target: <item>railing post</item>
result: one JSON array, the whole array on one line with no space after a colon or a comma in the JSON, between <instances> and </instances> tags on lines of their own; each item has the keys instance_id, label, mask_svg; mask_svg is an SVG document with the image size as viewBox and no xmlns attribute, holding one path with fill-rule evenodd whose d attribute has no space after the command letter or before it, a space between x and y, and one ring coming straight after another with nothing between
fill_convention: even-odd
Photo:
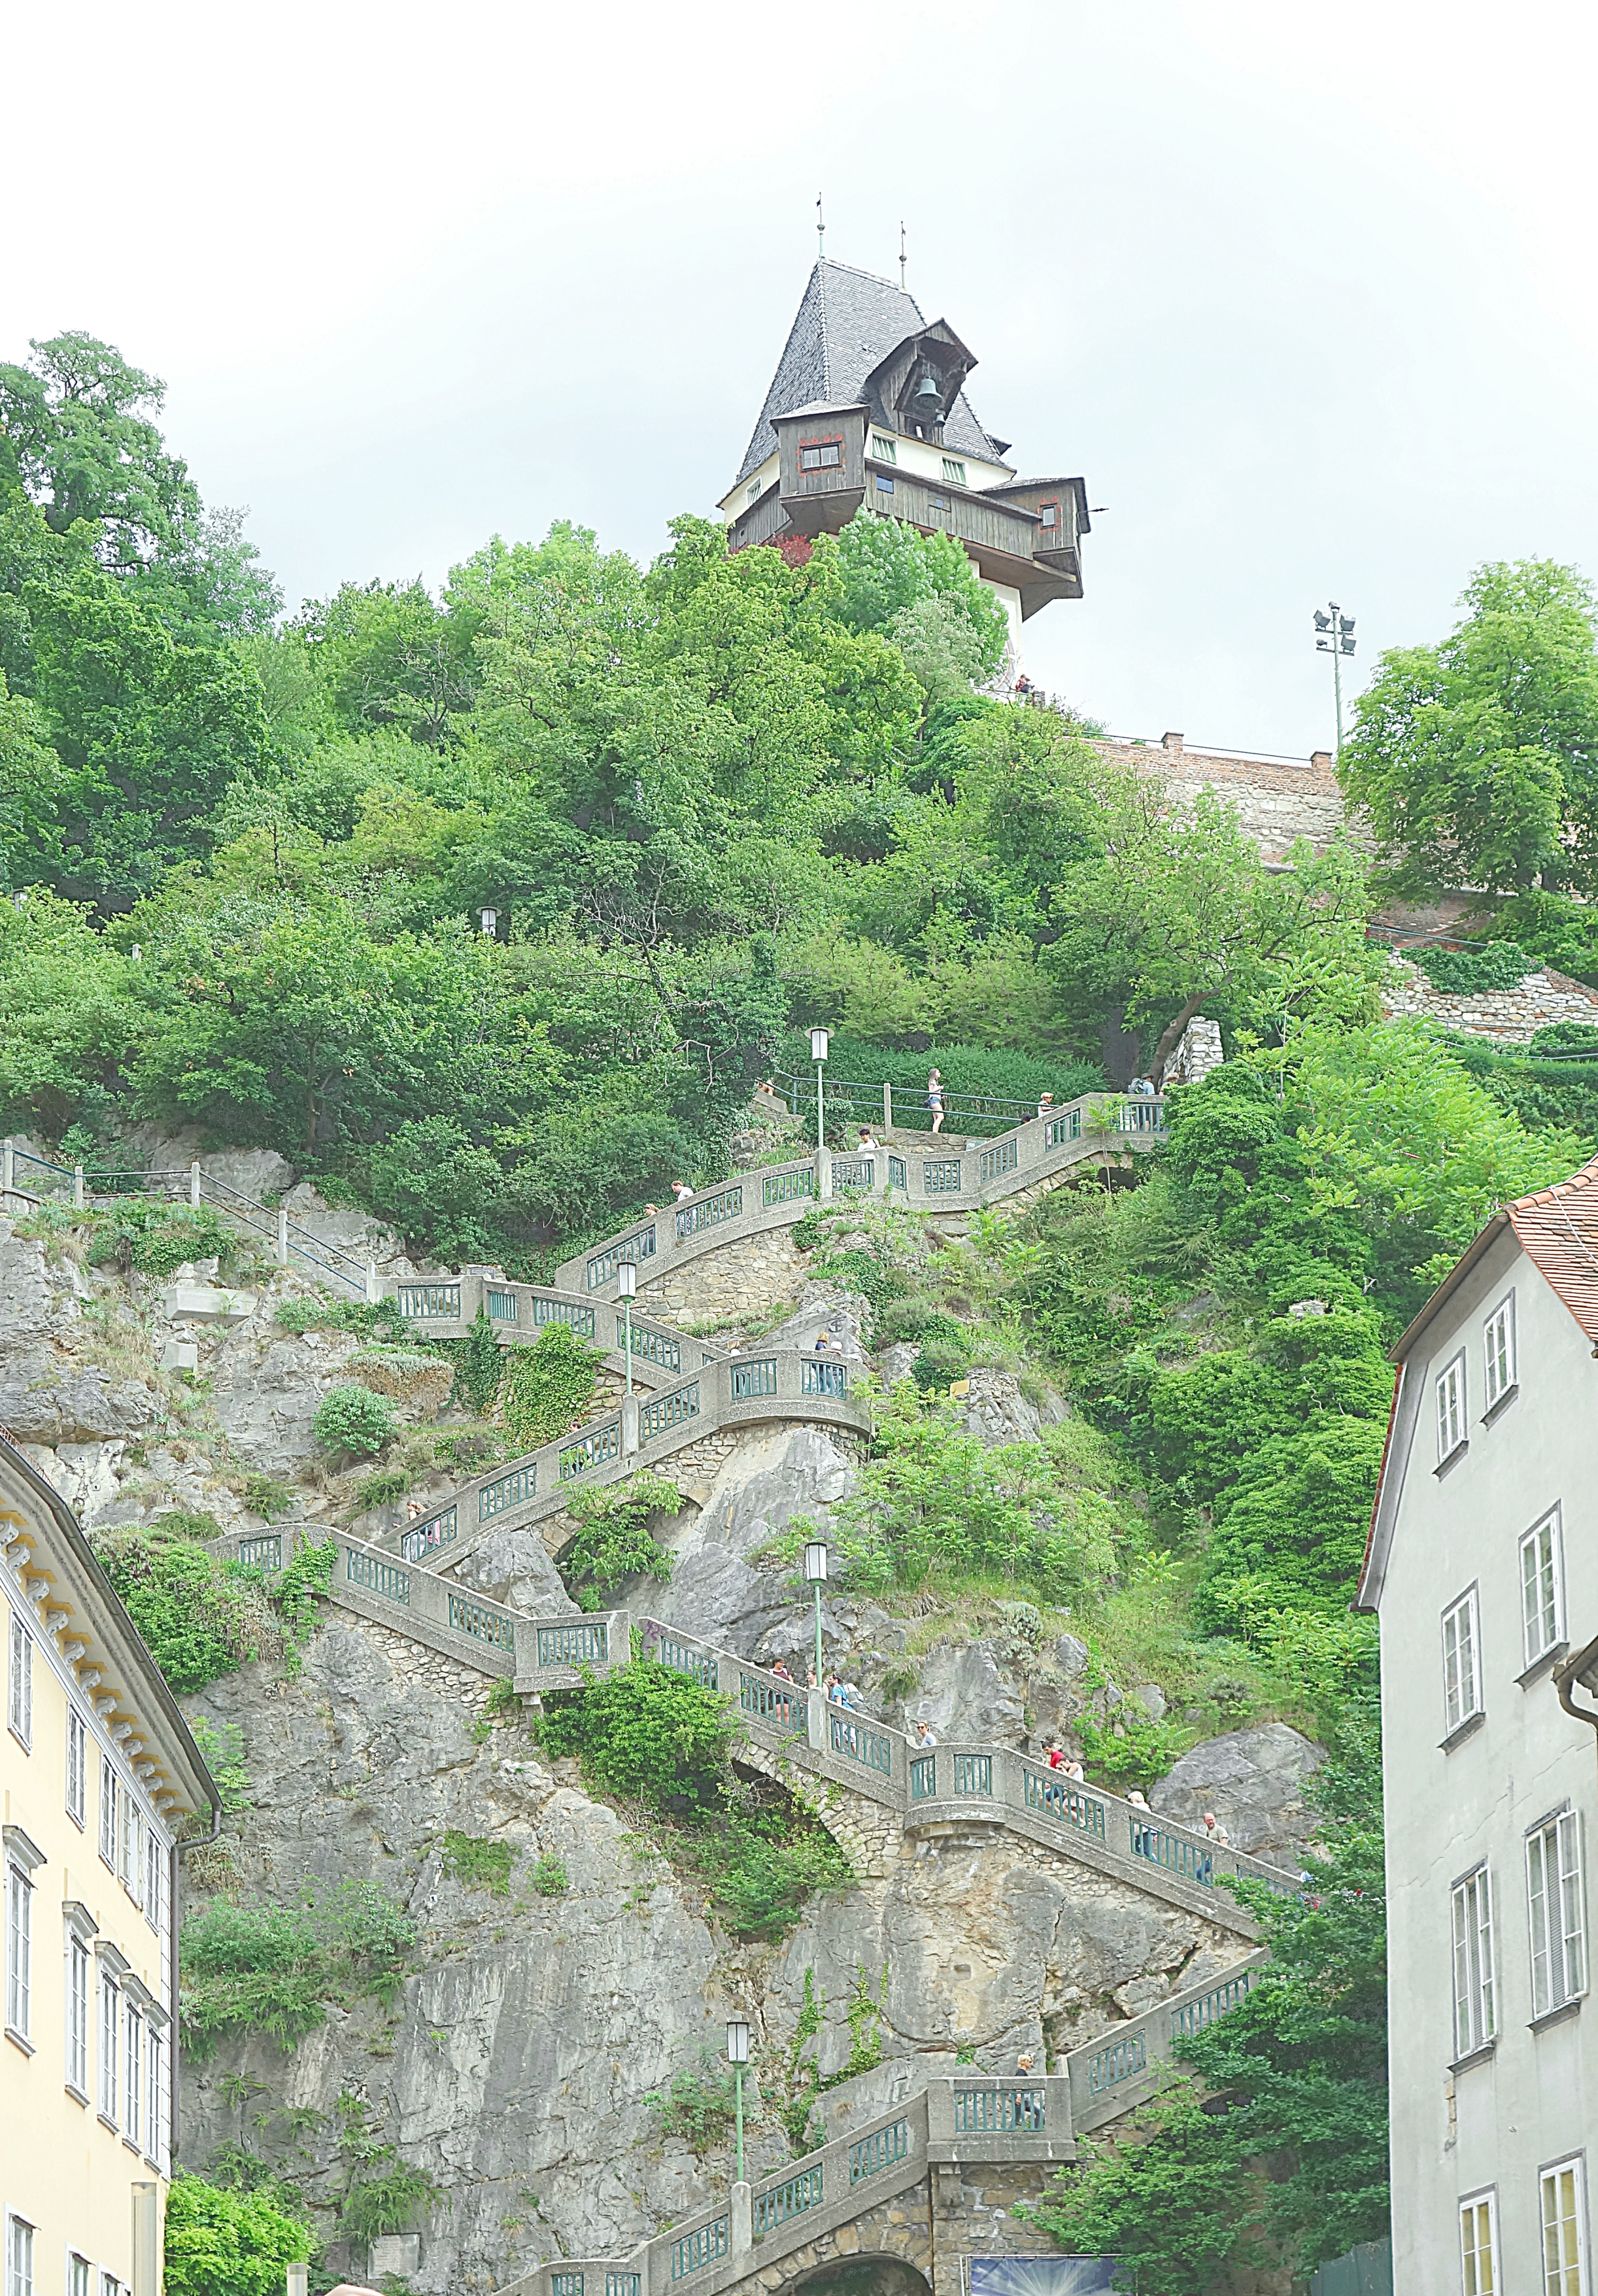
<instances>
[{"instance_id":1,"label":"railing post","mask_svg":"<svg viewBox=\"0 0 1598 2296\"><path fill-rule=\"evenodd\" d=\"M14 1158L15 1154L14 1141L11 1136L7 1136L0 1145L0 1191L8 1193L13 1191L15 1183Z\"/></svg>"},{"instance_id":2,"label":"railing post","mask_svg":"<svg viewBox=\"0 0 1598 2296\"><path fill-rule=\"evenodd\" d=\"M366 1303L374 1305L380 1303L383 1296L381 1282L374 1256L369 1254L366 1262L365 1286Z\"/></svg>"},{"instance_id":3,"label":"railing post","mask_svg":"<svg viewBox=\"0 0 1598 2296\"><path fill-rule=\"evenodd\" d=\"M201 1201L201 1172L199 1159L191 1161L189 1171L189 1201L192 1208L198 1208Z\"/></svg>"},{"instance_id":4,"label":"railing post","mask_svg":"<svg viewBox=\"0 0 1598 2296\"><path fill-rule=\"evenodd\" d=\"M747 2180L733 2184L730 2199L730 2249L733 2257L747 2253L752 2247L752 2186Z\"/></svg>"},{"instance_id":5,"label":"railing post","mask_svg":"<svg viewBox=\"0 0 1598 2296\"><path fill-rule=\"evenodd\" d=\"M883 1103L883 1123L885 1134L891 1130L893 1119L892 1113L892 1087L889 1082L885 1081L882 1087Z\"/></svg>"},{"instance_id":6,"label":"railing post","mask_svg":"<svg viewBox=\"0 0 1598 2296\"><path fill-rule=\"evenodd\" d=\"M73 1168L73 1188L72 1198L74 1209L80 1210L85 1208L86 1200L84 1167L80 1164L76 1164Z\"/></svg>"},{"instance_id":7,"label":"railing post","mask_svg":"<svg viewBox=\"0 0 1598 2296\"><path fill-rule=\"evenodd\" d=\"M623 1396L621 1402L622 1449L624 1456L631 1456L639 1449L639 1428L640 1403L637 1395Z\"/></svg>"},{"instance_id":8,"label":"railing post","mask_svg":"<svg viewBox=\"0 0 1598 2296\"><path fill-rule=\"evenodd\" d=\"M288 1238L289 1217L286 1208L280 1206L277 1211L276 1258L279 1264L286 1266L289 1260L289 1242Z\"/></svg>"},{"instance_id":9,"label":"railing post","mask_svg":"<svg viewBox=\"0 0 1598 2296\"><path fill-rule=\"evenodd\" d=\"M817 1195L819 1200L830 1200L832 1195L832 1160L831 1152L824 1144L817 1144Z\"/></svg>"},{"instance_id":10,"label":"railing post","mask_svg":"<svg viewBox=\"0 0 1598 2296\"><path fill-rule=\"evenodd\" d=\"M826 1700L824 1689L818 1685L808 1691L807 1709L807 1737L809 1747L816 1751L824 1751L826 1743Z\"/></svg>"}]
</instances>

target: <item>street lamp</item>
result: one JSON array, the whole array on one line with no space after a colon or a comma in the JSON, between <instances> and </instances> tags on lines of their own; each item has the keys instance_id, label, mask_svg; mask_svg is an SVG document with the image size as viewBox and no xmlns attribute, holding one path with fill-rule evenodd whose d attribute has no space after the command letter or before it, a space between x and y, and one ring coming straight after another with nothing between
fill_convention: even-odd
<instances>
[{"instance_id":1,"label":"street lamp","mask_svg":"<svg viewBox=\"0 0 1598 2296\"><path fill-rule=\"evenodd\" d=\"M618 1297L624 1306L626 1369L625 1394L630 1398L633 1393L631 1329L631 1303L636 1293L637 1272L635 1262L622 1259L617 1266Z\"/></svg>"},{"instance_id":2,"label":"street lamp","mask_svg":"<svg viewBox=\"0 0 1598 2296\"><path fill-rule=\"evenodd\" d=\"M1356 651L1355 618L1343 616L1336 602L1329 602L1328 610L1314 611L1316 651L1332 654L1333 663L1337 748L1340 758L1343 741L1340 662L1344 657L1352 657Z\"/></svg>"},{"instance_id":3,"label":"street lamp","mask_svg":"<svg viewBox=\"0 0 1598 2296\"><path fill-rule=\"evenodd\" d=\"M743 2074L750 2054L750 2026L742 2017L732 2017L726 2022L726 2049L728 2060L733 2068L735 2081L736 2177L739 2184L745 2180L743 2121Z\"/></svg>"},{"instance_id":4,"label":"street lamp","mask_svg":"<svg viewBox=\"0 0 1598 2296\"><path fill-rule=\"evenodd\" d=\"M286 2268L286 2296L307 2296L308 2285L308 2262L290 2262Z\"/></svg>"},{"instance_id":5,"label":"street lamp","mask_svg":"<svg viewBox=\"0 0 1598 2296\"><path fill-rule=\"evenodd\" d=\"M826 1028L813 1028L810 1033L810 1046L811 1057L816 1067L818 1127L817 1141L818 1152L824 1148L824 1069L828 1057L830 1033Z\"/></svg>"},{"instance_id":6,"label":"street lamp","mask_svg":"<svg viewBox=\"0 0 1598 2296\"><path fill-rule=\"evenodd\" d=\"M815 1659L815 1676L816 1688L821 1688L823 1682L822 1589L828 1578L828 1549L824 1541L807 1542L802 1554L805 1578L811 1583L814 1590Z\"/></svg>"}]
</instances>

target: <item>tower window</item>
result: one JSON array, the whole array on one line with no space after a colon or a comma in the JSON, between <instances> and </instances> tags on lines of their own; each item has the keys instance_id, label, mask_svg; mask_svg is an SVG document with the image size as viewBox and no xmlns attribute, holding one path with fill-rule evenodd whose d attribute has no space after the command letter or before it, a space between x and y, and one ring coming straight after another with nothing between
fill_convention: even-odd
<instances>
[{"instance_id":1,"label":"tower window","mask_svg":"<svg viewBox=\"0 0 1598 2296\"><path fill-rule=\"evenodd\" d=\"M763 481L757 478L749 483L746 494L746 502L752 503L758 499L763 489Z\"/></svg>"},{"instance_id":2,"label":"tower window","mask_svg":"<svg viewBox=\"0 0 1598 2296\"><path fill-rule=\"evenodd\" d=\"M840 467L841 459L840 444L836 441L801 445L799 452L799 467L803 473Z\"/></svg>"},{"instance_id":3,"label":"tower window","mask_svg":"<svg viewBox=\"0 0 1598 2296\"><path fill-rule=\"evenodd\" d=\"M891 464L897 463L897 443L894 439L873 433L872 440L872 451L876 459Z\"/></svg>"},{"instance_id":4,"label":"tower window","mask_svg":"<svg viewBox=\"0 0 1598 2296\"><path fill-rule=\"evenodd\" d=\"M946 483L964 488L967 483L966 465L963 461L945 455L942 459L942 474Z\"/></svg>"},{"instance_id":5,"label":"tower window","mask_svg":"<svg viewBox=\"0 0 1598 2296\"><path fill-rule=\"evenodd\" d=\"M1047 502L1040 504L1039 512L1041 527L1046 529L1058 529L1060 521L1058 502Z\"/></svg>"}]
</instances>

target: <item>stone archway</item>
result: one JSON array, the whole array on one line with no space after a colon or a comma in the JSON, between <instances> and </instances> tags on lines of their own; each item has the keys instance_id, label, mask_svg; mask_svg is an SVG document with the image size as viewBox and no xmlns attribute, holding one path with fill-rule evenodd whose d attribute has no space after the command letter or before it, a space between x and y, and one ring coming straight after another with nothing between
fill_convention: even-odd
<instances>
[{"instance_id":1,"label":"stone archway","mask_svg":"<svg viewBox=\"0 0 1598 2296\"><path fill-rule=\"evenodd\" d=\"M785 2284L781 2296L930 2296L930 2283L920 2269L905 2259L886 2252L841 2256L818 2265Z\"/></svg>"}]
</instances>

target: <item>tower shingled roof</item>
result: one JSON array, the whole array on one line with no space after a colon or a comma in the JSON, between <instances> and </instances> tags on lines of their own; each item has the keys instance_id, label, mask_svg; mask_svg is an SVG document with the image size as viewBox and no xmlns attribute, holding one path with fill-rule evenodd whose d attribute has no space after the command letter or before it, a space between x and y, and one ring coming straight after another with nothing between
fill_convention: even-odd
<instances>
[{"instance_id":1,"label":"tower shingled roof","mask_svg":"<svg viewBox=\"0 0 1598 2296\"><path fill-rule=\"evenodd\" d=\"M741 482L776 448L773 419L815 402L849 404L860 401L865 378L907 337L920 332L928 323L914 298L885 279L823 258L815 264L734 484ZM963 390L950 409L943 429L945 447L1002 463L1004 452L979 423Z\"/></svg>"}]
</instances>

